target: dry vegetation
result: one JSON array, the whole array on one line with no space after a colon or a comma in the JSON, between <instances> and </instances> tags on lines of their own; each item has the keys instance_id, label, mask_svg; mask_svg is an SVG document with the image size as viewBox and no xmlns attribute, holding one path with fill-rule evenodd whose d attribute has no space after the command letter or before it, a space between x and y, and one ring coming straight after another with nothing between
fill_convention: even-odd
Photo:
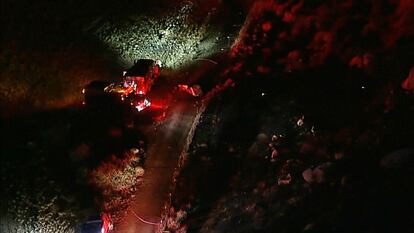
<instances>
[{"instance_id":1,"label":"dry vegetation","mask_svg":"<svg viewBox=\"0 0 414 233\"><path fill-rule=\"evenodd\" d=\"M145 152L143 148L138 149L134 148L124 153L123 158L118 158L113 156L107 161L103 162L96 168L88 172L88 182L93 186L98 189L102 196L102 208L113 216L114 221L117 221L121 211L127 207L128 203L135 193L140 184L142 184L144 172L143 165L143 161L145 156Z\"/></svg>"},{"instance_id":2,"label":"dry vegetation","mask_svg":"<svg viewBox=\"0 0 414 233\"><path fill-rule=\"evenodd\" d=\"M61 48L54 51L29 51L23 48L16 46L10 45L0 52L0 103L4 115L9 115L18 112L29 112L34 109L41 110L55 109L80 104L83 97L81 91L84 85L92 80L105 79L110 79L112 74L105 68L105 63L102 59L97 57L82 49L69 48Z\"/></svg>"},{"instance_id":3,"label":"dry vegetation","mask_svg":"<svg viewBox=\"0 0 414 233\"><path fill-rule=\"evenodd\" d=\"M139 15L131 16L126 19L117 19L111 22L107 22L98 28L95 33L102 41L118 54L125 63L130 64L135 60L142 58L155 59L161 60L165 66L175 68L187 63L196 58L202 53L209 53L212 51L200 51L200 45L207 35L209 16L202 22L195 22L191 17L193 9L193 4L187 3L178 8L172 10L168 13L161 16L153 16ZM209 43L203 50L209 50L213 49L214 43Z\"/></svg>"}]
</instances>

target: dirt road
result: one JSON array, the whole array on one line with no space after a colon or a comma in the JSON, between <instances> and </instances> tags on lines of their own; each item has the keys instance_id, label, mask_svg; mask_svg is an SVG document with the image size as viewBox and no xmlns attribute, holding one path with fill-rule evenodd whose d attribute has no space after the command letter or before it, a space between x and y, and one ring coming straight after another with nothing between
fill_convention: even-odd
<instances>
[{"instance_id":1,"label":"dirt road","mask_svg":"<svg viewBox=\"0 0 414 233\"><path fill-rule=\"evenodd\" d=\"M177 165L179 156L183 149L189 132L197 112L197 107L194 100L189 99L175 102L170 107L169 114L164 122L155 128L150 126L147 130L153 132L148 132L148 157L145 167L144 183L138 190L129 208L125 213L124 220L119 226L115 226L114 231L118 233L148 233L153 232L157 228L154 224L160 221L161 214L164 208L165 201L169 199L169 188L171 184L173 172Z\"/></svg>"}]
</instances>

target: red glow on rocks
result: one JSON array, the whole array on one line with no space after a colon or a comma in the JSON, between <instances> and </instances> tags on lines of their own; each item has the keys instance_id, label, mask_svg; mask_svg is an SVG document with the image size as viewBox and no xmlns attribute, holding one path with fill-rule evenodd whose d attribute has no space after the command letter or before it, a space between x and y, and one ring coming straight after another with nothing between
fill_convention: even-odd
<instances>
[{"instance_id":1,"label":"red glow on rocks","mask_svg":"<svg viewBox=\"0 0 414 233\"><path fill-rule=\"evenodd\" d=\"M113 128L109 130L109 135L113 137L121 137L122 135L123 134L121 129L117 128Z\"/></svg>"},{"instance_id":2,"label":"red glow on rocks","mask_svg":"<svg viewBox=\"0 0 414 233\"><path fill-rule=\"evenodd\" d=\"M384 43L387 48L394 46L398 39L405 37L414 36L414 1L410 0L401 0L399 1L393 1L397 7L397 10L390 16L389 30L386 30L386 33L384 33Z\"/></svg>"},{"instance_id":3,"label":"red glow on rocks","mask_svg":"<svg viewBox=\"0 0 414 233\"><path fill-rule=\"evenodd\" d=\"M257 68L257 72L262 74L266 74L270 73L271 70L270 67L261 65L262 66L258 66Z\"/></svg>"},{"instance_id":4,"label":"red glow on rocks","mask_svg":"<svg viewBox=\"0 0 414 233\"><path fill-rule=\"evenodd\" d=\"M414 66L410 71L408 77L402 82L401 87L405 90L410 91L414 91Z\"/></svg>"},{"instance_id":5,"label":"red glow on rocks","mask_svg":"<svg viewBox=\"0 0 414 233\"><path fill-rule=\"evenodd\" d=\"M283 21L287 23L293 23L295 19L296 18L294 14L290 12L285 12L284 16L283 17Z\"/></svg>"},{"instance_id":6,"label":"red glow on rocks","mask_svg":"<svg viewBox=\"0 0 414 233\"><path fill-rule=\"evenodd\" d=\"M291 71L300 69L304 67L316 68L325 65L330 58L334 58L351 67L362 69L369 73L372 69L374 56L369 55L370 52L384 51L393 47L406 44L409 38L414 35L414 10L414 2L409 0L393 1L371 1L365 2L346 0L348 1L326 1L316 2L311 4L304 0L298 1L284 1L265 0L261 1L251 1L248 16L236 42L231 51L231 57L257 55L265 59L272 59L272 54L285 54L286 49L302 51L300 61L290 56L275 59L279 64L284 66L284 70ZM360 44L368 44L367 50L363 51L359 48ZM363 12L361 7L366 7Z\"/></svg>"},{"instance_id":7,"label":"red glow on rocks","mask_svg":"<svg viewBox=\"0 0 414 233\"><path fill-rule=\"evenodd\" d=\"M272 29L272 25L271 22L267 21L268 22L264 22L262 25L262 27L263 31L267 32L271 30Z\"/></svg>"},{"instance_id":8,"label":"red glow on rocks","mask_svg":"<svg viewBox=\"0 0 414 233\"><path fill-rule=\"evenodd\" d=\"M209 101L215 96L219 93L229 88L229 87L233 87L235 86L235 82L231 79L227 79L223 84L219 84L215 86L212 90L205 95L202 100L203 102L207 102Z\"/></svg>"},{"instance_id":9,"label":"red glow on rocks","mask_svg":"<svg viewBox=\"0 0 414 233\"><path fill-rule=\"evenodd\" d=\"M349 66L354 67L362 68L363 66L363 60L361 56L356 56L352 58L349 64Z\"/></svg>"},{"instance_id":10,"label":"red glow on rocks","mask_svg":"<svg viewBox=\"0 0 414 233\"><path fill-rule=\"evenodd\" d=\"M300 51L296 50L292 50L294 51L289 52L287 57L290 59L297 60L299 60L301 56L300 53Z\"/></svg>"}]
</instances>

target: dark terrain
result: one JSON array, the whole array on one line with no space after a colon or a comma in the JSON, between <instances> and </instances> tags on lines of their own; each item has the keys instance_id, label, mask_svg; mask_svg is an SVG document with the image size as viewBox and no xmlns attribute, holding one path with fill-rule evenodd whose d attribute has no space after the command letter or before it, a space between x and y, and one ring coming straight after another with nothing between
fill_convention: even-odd
<instances>
[{"instance_id":1,"label":"dark terrain","mask_svg":"<svg viewBox=\"0 0 414 233\"><path fill-rule=\"evenodd\" d=\"M147 2L126 0L118 1L47 1L4 0L0 4L0 101L2 122L0 232L71 232L90 215L102 211L112 213L118 231L131 232L135 229L154 230L134 218L129 211L143 209L142 214L171 232L411 232L414 226L412 192L414 178L414 4L408 0L392 1L318 1L271 0L255 1L192 1L160 0ZM138 116L131 126L131 111L113 103L97 110L82 107L82 88L92 80L119 81L121 72L139 58L160 59L166 65L151 97L166 105L164 120L155 120L150 116ZM179 83L200 84L205 96L196 98L178 94L173 87ZM204 107L199 122L192 123L200 106ZM190 131L190 125L195 127L194 138Z\"/></svg>"}]
</instances>

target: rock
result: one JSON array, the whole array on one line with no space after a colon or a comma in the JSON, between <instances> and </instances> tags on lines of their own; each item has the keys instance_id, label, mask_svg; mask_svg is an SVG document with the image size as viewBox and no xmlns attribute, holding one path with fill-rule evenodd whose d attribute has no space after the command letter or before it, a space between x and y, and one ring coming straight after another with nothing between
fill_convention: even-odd
<instances>
[{"instance_id":1,"label":"rock","mask_svg":"<svg viewBox=\"0 0 414 233\"><path fill-rule=\"evenodd\" d=\"M183 210L180 209L176 214L176 221L179 222L184 221L187 216L187 212Z\"/></svg>"},{"instance_id":2,"label":"rock","mask_svg":"<svg viewBox=\"0 0 414 233\"><path fill-rule=\"evenodd\" d=\"M372 66L373 55L369 53L365 53L364 55L358 55L352 58L350 62L349 61L349 66L351 67L355 67L361 69L367 69L371 67L369 66Z\"/></svg>"},{"instance_id":3,"label":"rock","mask_svg":"<svg viewBox=\"0 0 414 233\"><path fill-rule=\"evenodd\" d=\"M313 177L316 183L320 183L318 184L325 182L325 173L321 166L316 167L313 171Z\"/></svg>"},{"instance_id":4,"label":"rock","mask_svg":"<svg viewBox=\"0 0 414 233\"><path fill-rule=\"evenodd\" d=\"M410 70L408 77L402 82L401 86L404 90L409 91L414 91L414 68L413 66Z\"/></svg>"},{"instance_id":5,"label":"rock","mask_svg":"<svg viewBox=\"0 0 414 233\"><path fill-rule=\"evenodd\" d=\"M302 176L306 182L311 183L316 183L320 184L325 182L326 178L326 170L333 164L329 162L326 162L314 168L315 169L309 168L302 172Z\"/></svg>"},{"instance_id":6,"label":"rock","mask_svg":"<svg viewBox=\"0 0 414 233\"><path fill-rule=\"evenodd\" d=\"M296 124L299 128L300 127L304 125L304 116L303 116L297 120Z\"/></svg>"},{"instance_id":7,"label":"rock","mask_svg":"<svg viewBox=\"0 0 414 233\"><path fill-rule=\"evenodd\" d=\"M314 224L312 223L307 224L304 228L303 231L303 232L307 232L313 230L314 226Z\"/></svg>"},{"instance_id":8,"label":"rock","mask_svg":"<svg viewBox=\"0 0 414 233\"><path fill-rule=\"evenodd\" d=\"M292 179L291 175L290 174L289 172L287 175L279 178L278 181L278 185L287 185L291 183Z\"/></svg>"},{"instance_id":9,"label":"rock","mask_svg":"<svg viewBox=\"0 0 414 233\"><path fill-rule=\"evenodd\" d=\"M139 149L135 148L131 148L130 151L131 153L135 155L139 153Z\"/></svg>"},{"instance_id":10,"label":"rock","mask_svg":"<svg viewBox=\"0 0 414 233\"><path fill-rule=\"evenodd\" d=\"M250 147L248 151L248 155L254 157L258 156L259 157L264 157L268 155L268 142L269 140L267 135L263 133L259 133L261 134L258 134L256 140Z\"/></svg>"},{"instance_id":11,"label":"rock","mask_svg":"<svg viewBox=\"0 0 414 233\"><path fill-rule=\"evenodd\" d=\"M339 160L343 158L344 157L344 153L342 152L336 152L334 155L335 160Z\"/></svg>"},{"instance_id":12,"label":"rock","mask_svg":"<svg viewBox=\"0 0 414 233\"><path fill-rule=\"evenodd\" d=\"M271 155L271 159L276 159L278 157L279 153L276 149L273 149Z\"/></svg>"},{"instance_id":13,"label":"rock","mask_svg":"<svg viewBox=\"0 0 414 233\"><path fill-rule=\"evenodd\" d=\"M312 170L313 169L310 168L306 169L306 170L302 172L302 176L306 182L311 183L314 181Z\"/></svg>"},{"instance_id":14,"label":"rock","mask_svg":"<svg viewBox=\"0 0 414 233\"><path fill-rule=\"evenodd\" d=\"M272 28L272 23L268 21L267 21L263 23L262 26L262 30L265 32L267 32L271 30Z\"/></svg>"},{"instance_id":15,"label":"rock","mask_svg":"<svg viewBox=\"0 0 414 233\"><path fill-rule=\"evenodd\" d=\"M271 72L271 68L267 66L261 65L257 67L257 72L261 74L267 74Z\"/></svg>"},{"instance_id":16,"label":"rock","mask_svg":"<svg viewBox=\"0 0 414 233\"><path fill-rule=\"evenodd\" d=\"M271 141L274 142L278 141L279 137L280 136L274 135L272 135Z\"/></svg>"},{"instance_id":17,"label":"rock","mask_svg":"<svg viewBox=\"0 0 414 233\"><path fill-rule=\"evenodd\" d=\"M258 134L256 139L258 143L267 143L268 141L268 136L265 134L263 133L259 133L261 134Z\"/></svg>"},{"instance_id":18,"label":"rock","mask_svg":"<svg viewBox=\"0 0 414 233\"><path fill-rule=\"evenodd\" d=\"M380 163L380 167L390 170L397 169L405 168L412 169L412 166L414 162L414 150L412 149L406 148L408 149L403 149L397 150L386 155L381 159Z\"/></svg>"}]
</instances>

